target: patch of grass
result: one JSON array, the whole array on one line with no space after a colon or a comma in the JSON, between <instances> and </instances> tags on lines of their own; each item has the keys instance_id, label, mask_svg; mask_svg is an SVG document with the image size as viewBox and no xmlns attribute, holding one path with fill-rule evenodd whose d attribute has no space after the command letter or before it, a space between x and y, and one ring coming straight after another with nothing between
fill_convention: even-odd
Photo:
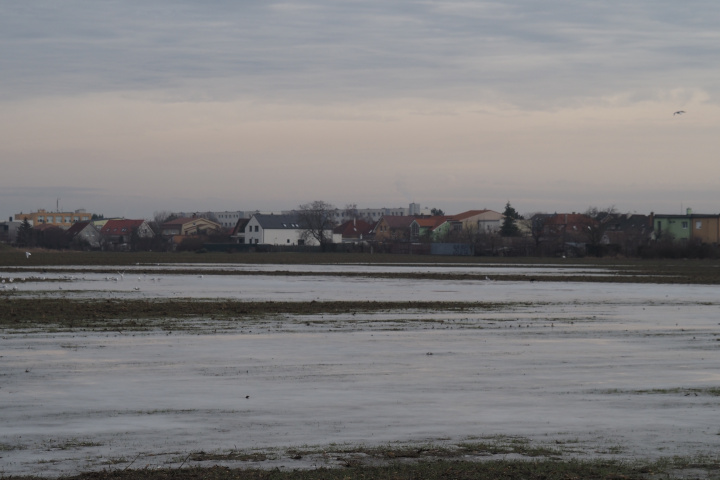
<instances>
[{"instance_id":1,"label":"patch of grass","mask_svg":"<svg viewBox=\"0 0 720 480\"><path fill-rule=\"evenodd\" d=\"M458 445L466 454L489 454L493 455L502 454L516 454L531 457L552 457L562 455L562 450L533 445L528 439L516 437L501 437L494 441L490 442L470 442L462 443Z\"/></svg>"},{"instance_id":2,"label":"patch of grass","mask_svg":"<svg viewBox=\"0 0 720 480\"><path fill-rule=\"evenodd\" d=\"M394 462L379 466L350 466L343 468L321 468L313 470L283 470L241 469L217 466L207 468L195 467L186 467L178 469L152 469L116 470L85 473L69 477L59 477L68 480L163 480L167 479L188 480L263 480L267 479L282 480L349 480L364 479L387 480L415 479L436 480L495 480L499 479L552 480L584 479L607 480L624 479L628 480L656 478L666 472L661 465L598 461L582 461L576 460L562 461L548 460L526 461L497 460L480 462L445 460L410 463ZM4 477L8 480L22 479L29 480L39 477Z\"/></svg>"},{"instance_id":3,"label":"patch of grass","mask_svg":"<svg viewBox=\"0 0 720 480\"><path fill-rule=\"evenodd\" d=\"M28 447L27 446L18 444L12 444L0 443L0 452L6 452L18 450L24 450Z\"/></svg>"},{"instance_id":4,"label":"patch of grass","mask_svg":"<svg viewBox=\"0 0 720 480\"><path fill-rule=\"evenodd\" d=\"M218 452L208 453L203 451L191 453L188 457L188 460L199 462L214 461L225 461L260 462L268 460L269 456L265 453L259 452L246 453L246 452L233 451L224 453Z\"/></svg>"},{"instance_id":5,"label":"patch of grass","mask_svg":"<svg viewBox=\"0 0 720 480\"><path fill-rule=\"evenodd\" d=\"M125 299L121 300L77 300L62 298L49 298L35 299L6 297L0 299L0 308L4 313L0 318L0 328L11 329L45 328L66 329L96 329L110 331L141 331L160 328L167 330L182 328L182 319L209 320L223 319L234 322L242 322L253 319L289 314L297 315L342 314L411 311L487 311L508 308L519 304L483 302L376 302L368 301L286 302L245 302L233 300L194 300L190 299L152 300ZM163 320L160 324L149 320Z\"/></svg>"},{"instance_id":6,"label":"patch of grass","mask_svg":"<svg viewBox=\"0 0 720 480\"><path fill-rule=\"evenodd\" d=\"M118 267L185 263L190 264L275 264L280 265L366 264L389 265L387 272L373 273L328 272L323 275L355 276L383 278L404 278L458 280L485 280L487 274L465 273L440 273L431 271L433 266L453 265L473 267L480 265L492 265L497 268L510 267L517 265L531 265L535 268L582 267L586 269L605 269L597 274L557 275L526 275L493 273L492 280L547 282L655 283L688 284L720 284L720 260L714 259L694 260L653 260L598 258L578 258L571 261L555 258L515 257L461 257L418 255L327 253L208 253L202 255L193 253L131 252L62 252L37 250L27 259L22 249L5 249L0 251L0 270L13 271L13 267L72 266L107 266L105 269L93 270L115 274ZM316 275L308 272L252 272L222 271L216 270L207 270L208 274L253 275L282 275L289 276ZM418 265L428 266L428 272L392 272L391 266ZM195 269L156 272L157 273L200 273Z\"/></svg>"},{"instance_id":7,"label":"patch of grass","mask_svg":"<svg viewBox=\"0 0 720 480\"><path fill-rule=\"evenodd\" d=\"M672 388L656 389L624 390L616 389L601 390L599 393L606 394L627 394L650 395L676 395L681 394L685 396L697 396L701 395L720 396L720 387L691 388L677 387Z\"/></svg>"},{"instance_id":8,"label":"patch of grass","mask_svg":"<svg viewBox=\"0 0 720 480\"><path fill-rule=\"evenodd\" d=\"M66 450L86 448L91 447L98 446L102 446L102 444L95 442L87 440L83 440L75 438L69 438L71 439L59 440L51 440L47 441L45 445L48 450Z\"/></svg>"}]
</instances>

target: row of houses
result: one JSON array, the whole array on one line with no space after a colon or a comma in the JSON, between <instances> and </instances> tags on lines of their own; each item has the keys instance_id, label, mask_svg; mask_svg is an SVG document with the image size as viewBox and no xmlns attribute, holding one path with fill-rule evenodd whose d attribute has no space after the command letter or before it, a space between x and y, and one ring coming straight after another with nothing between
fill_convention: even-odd
<instances>
[{"instance_id":1,"label":"row of houses","mask_svg":"<svg viewBox=\"0 0 720 480\"><path fill-rule=\"evenodd\" d=\"M68 226L48 223L48 213L43 211L35 212L33 230L39 235L48 238L59 238L56 229L64 231L64 246L71 248L104 249L120 250L137 248L137 243L155 239L153 245L159 248L176 248L191 239L195 240L195 245L210 238L216 242L240 244L290 246L350 243L473 243L482 237L497 236L505 220L504 215L491 209L471 210L454 215L402 215L403 210L383 215L376 221L356 216L337 225L335 219L338 215L337 211L327 213L328 221L321 236L309 234L310 229L300 212L273 214L256 213L247 218L238 217L233 228L200 216L173 218L157 226L145 220L119 219L103 219L70 221ZM607 245L622 245L628 252L650 242L663 240L690 241L716 245L720 243L720 215L697 214L688 209L684 215L598 213L594 216L576 213L537 214L530 218L516 220L518 235L529 240L536 246L549 245L557 249L566 249L569 245L583 248ZM13 241L5 221L0 227L0 240ZM52 214L64 222L65 214ZM495 242L491 248L503 248L502 244ZM15 222L17 240L19 222Z\"/></svg>"},{"instance_id":2,"label":"row of houses","mask_svg":"<svg viewBox=\"0 0 720 480\"><path fill-rule=\"evenodd\" d=\"M324 238L328 239L328 243L354 243L371 241L378 242L397 242L440 241L453 231L471 231L475 233L488 233L497 232L501 226L504 215L491 210L473 210L456 215L448 216L443 215L433 216L385 215L374 223L361 218L353 218L335 226L333 221L327 222L328 227L323 233ZM308 235L308 227L301 214L297 213L276 215L272 214L257 214L244 221L240 221L232 233L233 240L238 243L280 245L317 245L321 242L316 236Z\"/></svg>"}]
</instances>

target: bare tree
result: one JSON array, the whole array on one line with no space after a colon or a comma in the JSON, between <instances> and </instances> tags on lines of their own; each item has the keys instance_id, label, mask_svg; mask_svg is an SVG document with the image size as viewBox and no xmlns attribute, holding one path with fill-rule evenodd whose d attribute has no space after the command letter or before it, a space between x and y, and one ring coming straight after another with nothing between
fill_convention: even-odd
<instances>
[{"instance_id":1,"label":"bare tree","mask_svg":"<svg viewBox=\"0 0 720 480\"><path fill-rule=\"evenodd\" d=\"M161 211L155 211L153 214L153 221L158 225L162 225L162 224L175 218L175 216L172 212L165 210Z\"/></svg>"},{"instance_id":2,"label":"bare tree","mask_svg":"<svg viewBox=\"0 0 720 480\"><path fill-rule=\"evenodd\" d=\"M533 240L536 254L541 254L541 245L545 238L545 221L553 215L550 214L538 212L537 213L527 214L524 216L529 219L528 221L530 235Z\"/></svg>"},{"instance_id":3,"label":"bare tree","mask_svg":"<svg viewBox=\"0 0 720 480\"><path fill-rule=\"evenodd\" d=\"M333 218L333 214L336 209L333 205L323 201L318 200L310 203L300 205L297 212L299 223L303 231L301 235L303 240L314 239L320 244L321 250L325 250L326 246L332 242L332 234L328 235L328 231L331 231L335 224Z\"/></svg>"},{"instance_id":4,"label":"bare tree","mask_svg":"<svg viewBox=\"0 0 720 480\"><path fill-rule=\"evenodd\" d=\"M356 204L346 204L343 211L343 216L348 219L357 219L359 215L358 211L357 206Z\"/></svg>"},{"instance_id":5,"label":"bare tree","mask_svg":"<svg viewBox=\"0 0 720 480\"><path fill-rule=\"evenodd\" d=\"M617 213L616 206L612 205L605 209L600 209L596 207L589 207L584 214L594 220L585 225L584 232L586 236L588 245L590 245L593 252L598 256L602 256L602 250L600 246L603 240L607 226L607 225Z\"/></svg>"}]
</instances>

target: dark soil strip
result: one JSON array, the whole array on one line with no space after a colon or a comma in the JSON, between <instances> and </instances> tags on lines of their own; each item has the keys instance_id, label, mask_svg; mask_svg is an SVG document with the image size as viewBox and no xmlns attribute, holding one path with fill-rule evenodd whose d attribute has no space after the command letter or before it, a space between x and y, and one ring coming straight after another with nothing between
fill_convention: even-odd
<instances>
[{"instance_id":1,"label":"dark soil strip","mask_svg":"<svg viewBox=\"0 0 720 480\"><path fill-rule=\"evenodd\" d=\"M0 328L24 328L48 326L62 326L66 328L92 328L103 327L108 320L131 320L124 328L131 329L135 320L149 319L218 318L233 318L241 321L243 318L284 314L303 315L330 314L344 314L399 311L462 311L495 310L506 308L511 304L476 302L344 302L339 301L319 302L245 302L229 300L210 301L181 299L165 300L73 300L57 298L35 299L8 297L0 299Z\"/></svg>"},{"instance_id":2,"label":"dark soil strip","mask_svg":"<svg viewBox=\"0 0 720 480\"><path fill-rule=\"evenodd\" d=\"M187 467L175 469L149 469L115 470L87 473L70 477L59 477L68 480L163 480L167 479L188 480L206 479L211 480L350 480L364 479L387 480L417 479L432 480L448 479L465 480L515 479L542 480L594 479L598 480L639 479L659 478L658 474L664 473L662 468L654 464L639 465L616 462L590 461L552 461L498 460L477 462L440 460L433 462L407 463L396 462L387 465L367 467L323 468L312 470L285 470L237 469L220 466L208 467ZM2 477L8 480L33 480L39 477ZM673 478L668 475L661 478Z\"/></svg>"}]
</instances>

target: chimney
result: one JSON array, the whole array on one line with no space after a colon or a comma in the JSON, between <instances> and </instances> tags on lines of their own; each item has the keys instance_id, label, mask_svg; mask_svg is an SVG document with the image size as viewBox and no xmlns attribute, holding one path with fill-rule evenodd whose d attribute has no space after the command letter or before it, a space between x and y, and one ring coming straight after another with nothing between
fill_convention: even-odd
<instances>
[{"instance_id":1,"label":"chimney","mask_svg":"<svg viewBox=\"0 0 720 480\"><path fill-rule=\"evenodd\" d=\"M692 214L692 210L691 208L687 208L686 211L686 215L688 215L688 216Z\"/></svg>"}]
</instances>

